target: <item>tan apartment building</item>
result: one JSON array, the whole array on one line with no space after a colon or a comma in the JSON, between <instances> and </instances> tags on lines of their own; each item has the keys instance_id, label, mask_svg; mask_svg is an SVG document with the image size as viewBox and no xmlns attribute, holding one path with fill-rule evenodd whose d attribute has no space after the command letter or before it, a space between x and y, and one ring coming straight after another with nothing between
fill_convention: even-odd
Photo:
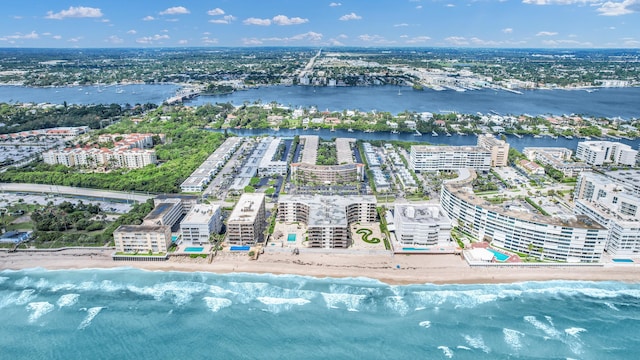
<instances>
[{"instance_id":1,"label":"tan apartment building","mask_svg":"<svg viewBox=\"0 0 640 360\"><path fill-rule=\"evenodd\" d=\"M262 193L245 193L240 198L233 210L227 222L227 233L226 242L232 245L253 245L264 240L265 220L265 195Z\"/></svg>"}]
</instances>

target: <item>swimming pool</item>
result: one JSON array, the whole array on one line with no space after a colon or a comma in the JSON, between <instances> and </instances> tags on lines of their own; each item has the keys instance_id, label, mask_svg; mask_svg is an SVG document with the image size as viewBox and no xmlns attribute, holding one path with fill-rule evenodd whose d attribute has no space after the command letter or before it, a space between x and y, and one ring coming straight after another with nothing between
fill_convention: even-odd
<instances>
[{"instance_id":1,"label":"swimming pool","mask_svg":"<svg viewBox=\"0 0 640 360\"><path fill-rule=\"evenodd\" d=\"M506 261L509 257L508 255L502 253L497 251L490 248L485 249L489 251L489 252L493 253L497 261L502 262Z\"/></svg>"},{"instance_id":2,"label":"swimming pool","mask_svg":"<svg viewBox=\"0 0 640 360\"><path fill-rule=\"evenodd\" d=\"M287 241L290 242L295 242L296 240L296 234L294 234L290 233L289 235L288 233Z\"/></svg>"},{"instance_id":3,"label":"swimming pool","mask_svg":"<svg viewBox=\"0 0 640 360\"><path fill-rule=\"evenodd\" d=\"M205 247L187 247L182 251L187 252L202 252L204 248Z\"/></svg>"},{"instance_id":4,"label":"swimming pool","mask_svg":"<svg viewBox=\"0 0 640 360\"><path fill-rule=\"evenodd\" d=\"M428 251L431 249L427 248L421 248L407 247L403 247L402 250L405 251Z\"/></svg>"},{"instance_id":5,"label":"swimming pool","mask_svg":"<svg viewBox=\"0 0 640 360\"><path fill-rule=\"evenodd\" d=\"M613 262L622 263L632 263L635 262L631 259L612 259Z\"/></svg>"}]
</instances>

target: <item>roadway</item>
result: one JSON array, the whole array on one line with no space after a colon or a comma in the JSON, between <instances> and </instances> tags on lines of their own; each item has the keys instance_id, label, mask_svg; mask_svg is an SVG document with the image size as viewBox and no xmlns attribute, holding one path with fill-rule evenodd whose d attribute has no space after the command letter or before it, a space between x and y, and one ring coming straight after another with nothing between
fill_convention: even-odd
<instances>
[{"instance_id":1,"label":"roadway","mask_svg":"<svg viewBox=\"0 0 640 360\"><path fill-rule=\"evenodd\" d=\"M0 192L18 192L41 193L59 194L63 195L82 196L92 197L96 198L115 199L138 202L144 202L155 197L155 195L144 194L129 192L114 191L94 189L82 188L65 186L38 184L14 183L0 183Z\"/></svg>"}]
</instances>

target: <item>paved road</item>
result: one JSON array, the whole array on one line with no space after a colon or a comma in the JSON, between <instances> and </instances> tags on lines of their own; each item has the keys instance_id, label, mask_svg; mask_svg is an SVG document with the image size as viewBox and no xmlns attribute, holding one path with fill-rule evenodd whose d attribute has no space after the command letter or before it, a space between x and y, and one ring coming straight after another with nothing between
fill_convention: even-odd
<instances>
[{"instance_id":1,"label":"paved road","mask_svg":"<svg viewBox=\"0 0 640 360\"><path fill-rule=\"evenodd\" d=\"M137 193L102 190L63 186L53 185L35 184L13 183L0 183L0 192L6 191L11 192L28 192L43 193L60 194L82 196L86 196L98 198L102 198L128 200L138 202L142 202L155 197L155 195L141 194Z\"/></svg>"}]
</instances>

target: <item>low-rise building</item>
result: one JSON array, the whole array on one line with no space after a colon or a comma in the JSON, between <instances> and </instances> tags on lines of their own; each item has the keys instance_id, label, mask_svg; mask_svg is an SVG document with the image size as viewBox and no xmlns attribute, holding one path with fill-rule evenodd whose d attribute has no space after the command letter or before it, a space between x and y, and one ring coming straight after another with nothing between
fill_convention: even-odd
<instances>
[{"instance_id":1,"label":"low-rise building","mask_svg":"<svg viewBox=\"0 0 640 360\"><path fill-rule=\"evenodd\" d=\"M240 199L234 208L228 219L226 228L227 232L226 241L232 245L239 245L244 246L249 245L253 245L264 240L264 231L266 227L265 220L265 195L262 193L246 193L241 195Z\"/></svg>"},{"instance_id":2,"label":"low-rise building","mask_svg":"<svg viewBox=\"0 0 640 360\"><path fill-rule=\"evenodd\" d=\"M166 253L168 248L171 243L171 226L165 225L120 225L113 233L116 252L123 253Z\"/></svg>"},{"instance_id":3,"label":"low-rise building","mask_svg":"<svg viewBox=\"0 0 640 360\"><path fill-rule=\"evenodd\" d=\"M433 204L423 205L396 204L394 210L394 221L396 238L401 245L410 247L421 246L447 245L450 240L450 232L452 228L451 221L443 210L441 206Z\"/></svg>"},{"instance_id":4,"label":"low-rise building","mask_svg":"<svg viewBox=\"0 0 640 360\"><path fill-rule=\"evenodd\" d=\"M288 167L286 162L288 161L274 158L278 149L282 143L282 138L270 138L272 139L261 160L258 169L258 176L263 177L274 175L286 176Z\"/></svg>"},{"instance_id":5,"label":"low-rise building","mask_svg":"<svg viewBox=\"0 0 640 360\"><path fill-rule=\"evenodd\" d=\"M576 158L585 162L590 165L597 166L601 166L607 163L631 166L635 166L638 151L634 150L628 145L622 143L605 141L585 141L579 143L576 152Z\"/></svg>"},{"instance_id":6,"label":"low-rise building","mask_svg":"<svg viewBox=\"0 0 640 360\"><path fill-rule=\"evenodd\" d=\"M364 165L360 163L337 165L314 165L306 163L295 163L290 165L291 171L291 180L295 182L305 183L326 184L342 184L362 181L364 176Z\"/></svg>"}]
</instances>

